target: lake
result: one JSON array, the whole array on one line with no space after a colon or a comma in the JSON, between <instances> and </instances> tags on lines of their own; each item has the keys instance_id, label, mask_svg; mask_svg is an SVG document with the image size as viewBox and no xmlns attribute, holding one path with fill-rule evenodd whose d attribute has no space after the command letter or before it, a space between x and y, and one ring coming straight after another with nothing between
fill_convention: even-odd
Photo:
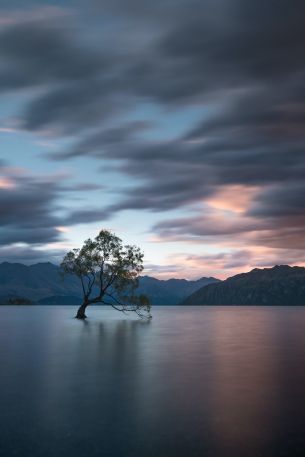
<instances>
[{"instance_id":1,"label":"lake","mask_svg":"<svg viewBox=\"0 0 305 457\"><path fill-rule=\"evenodd\" d=\"M153 308L153 320L145 322L102 307L87 308L89 318L85 323L74 319L75 309L71 307L1 307L0 312L0 456L42 457L79 456L122 457L192 457L305 456L305 308L271 307L193 307L187 308L175 307Z\"/></svg>"}]
</instances>

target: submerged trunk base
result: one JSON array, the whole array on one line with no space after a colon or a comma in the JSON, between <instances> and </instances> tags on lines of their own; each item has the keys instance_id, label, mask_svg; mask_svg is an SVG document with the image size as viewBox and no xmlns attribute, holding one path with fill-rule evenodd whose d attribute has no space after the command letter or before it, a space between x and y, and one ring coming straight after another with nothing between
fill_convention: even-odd
<instances>
[{"instance_id":1,"label":"submerged trunk base","mask_svg":"<svg viewBox=\"0 0 305 457\"><path fill-rule=\"evenodd\" d=\"M85 309L86 311L87 304L82 304L79 308L75 317L75 318L83 320L87 318L86 314L85 313Z\"/></svg>"}]
</instances>

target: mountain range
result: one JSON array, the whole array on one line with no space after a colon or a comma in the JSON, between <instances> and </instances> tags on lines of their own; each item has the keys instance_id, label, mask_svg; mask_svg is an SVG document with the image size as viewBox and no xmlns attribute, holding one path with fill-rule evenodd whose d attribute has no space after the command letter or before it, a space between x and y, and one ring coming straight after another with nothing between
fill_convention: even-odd
<instances>
[{"instance_id":1,"label":"mountain range","mask_svg":"<svg viewBox=\"0 0 305 457\"><path fill-rule=\"evenodd\" d=\"M305 305L305 267L292 267L285 265L280 265L272 268L255 269L247 273L239 274L222 281L212 277L205 277L192 281L181 279L160 280L149 276L140 276L138 293L143 293L147 295L153 305L180 305L184 306L197 305L209 306L210 305ZM78 278L71 276L61 277L59 267L51 263L40 263L28 266L18 263L2 262L0 266L0 304L11 303L28 303L27 300L33 303L50 305L65 304L78 305L82 300L82 291Z\"/></svg>"},{"instance_id":2,"label":"mountain range","mask_svg":"<svg viewBox=\"0 0 305 457\"><path fill-rule=\"evenodd\" d=\"M29 266L19 263L14 263L4 262L0 264L0 303L15 302L19 302L20 298L30 300L33 302L41 304L79 304L82 299L82 291L78 278L71 276L61 277L59 267L51 263L39 263ZM197 290L209 284L219 282L219 280L212 278L201 278L195 281L188 281L184 279L179 279L159 280L155 278L147 276L141 276L139 282L139 287L137 292L148 295L153 305L177 305L188 296Z\"/></svg>"},{"instance_id":3,"label":"mountain range","mask_svg":"<svg viewBox=\"0 0 305 457\"><path fill-rule=\"evenodd\" d=\"M239 274L216 284L211 284L196 291L183 301L181 304L186 306L193 305L267 305L271 306L276 305L305 305L305 268L301 267L292 267L285 265L282 265L271 268L259 269L257 268L247 273Z\"/></svg>"}]
</instances>

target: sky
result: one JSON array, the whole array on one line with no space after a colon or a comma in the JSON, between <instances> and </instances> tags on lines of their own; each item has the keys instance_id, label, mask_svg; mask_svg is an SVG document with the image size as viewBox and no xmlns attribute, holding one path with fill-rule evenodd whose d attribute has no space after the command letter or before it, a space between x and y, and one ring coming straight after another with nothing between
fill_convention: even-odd
<instances>
[{"instance_id":1,"label":"sky","mask_svg":"<svg viewBox=\"0 0 305 457\"><path fill-rule=\"evenodd\" d=\"M30 1L1 0L0 11L0 256L2 261L32 263L47 261L59 263L64 254L104 228L112 230L126 242L139 245L145 253L145 273L160 278L177 277L191 279L209 275L223 278L258 267L270 267L276 264L305 265L305 2L300 0L154 0Z\"/></svg>"}]
</instances>

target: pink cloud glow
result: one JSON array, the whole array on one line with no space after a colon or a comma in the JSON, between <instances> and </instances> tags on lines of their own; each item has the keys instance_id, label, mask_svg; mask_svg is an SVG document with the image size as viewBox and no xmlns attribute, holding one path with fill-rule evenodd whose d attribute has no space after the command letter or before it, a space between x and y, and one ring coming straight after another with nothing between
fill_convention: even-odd
<instances>
[{"instance_id":1,"label":"pink cloud glow","mask_svg":"<svg viewBox=\"0 0 305 457\"><path fill-rule=\"evenodd\" d=\"M254 186L252 187L240 185L230 185L221 187L210 199L205 200L205 204L206 203L213 208L222 210L226 210L238 213L242 213L246 211L249 207L250 203L253 199L259 188Z\"/></svg>"}]
</instances>

